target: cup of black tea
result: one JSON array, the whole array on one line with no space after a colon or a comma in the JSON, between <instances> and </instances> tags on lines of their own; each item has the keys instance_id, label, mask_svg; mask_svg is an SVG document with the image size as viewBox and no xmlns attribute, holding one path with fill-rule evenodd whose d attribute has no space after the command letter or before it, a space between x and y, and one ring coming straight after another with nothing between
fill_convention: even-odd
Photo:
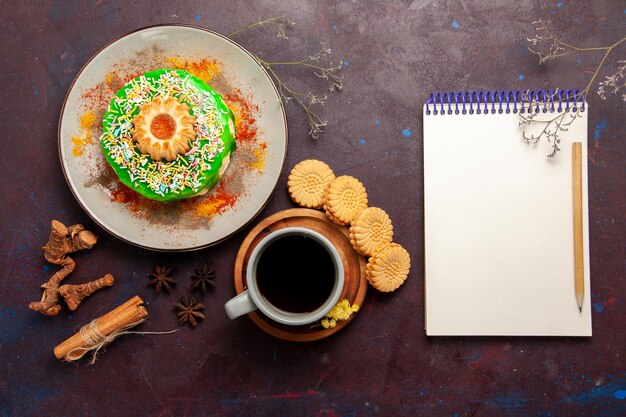
<instances>
[{"instance_id":1,"label":"cup of black tea","mask_svg":"<svg viewBox=\"0 0 626 417\"><path fill-rule=\"evenodd\" d=\"M276 322L294 326L310 324L323 318L337 303L342 292L344 283L344 272L342 260L337 250L329 240L320 233L304 227L289 227L274 231L261 240L252 252L247 265L246 275L247 289L226 303L225 308L228 316L232 319L257 310Z\"/></svg>"}]
</instances>

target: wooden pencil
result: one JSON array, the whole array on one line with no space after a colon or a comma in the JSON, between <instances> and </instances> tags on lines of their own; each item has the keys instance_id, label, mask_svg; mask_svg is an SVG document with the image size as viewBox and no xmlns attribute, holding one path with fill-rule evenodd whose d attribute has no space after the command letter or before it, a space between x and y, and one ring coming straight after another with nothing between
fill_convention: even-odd
<instances>
[{"instance_id":1,"label":"wooden pencil","mask_svg":"<svg viewBox=\"0 0 626 417\"><path fill-rule=\"evenodd\" d=\"M583 247L583 228L582 171L582 142L574 142L572 145L572 169L573 191L573 214L574 250L575 295L580 312L582 313L582 309L584 293L584 270Z\"/></svg>"}]
</instances>

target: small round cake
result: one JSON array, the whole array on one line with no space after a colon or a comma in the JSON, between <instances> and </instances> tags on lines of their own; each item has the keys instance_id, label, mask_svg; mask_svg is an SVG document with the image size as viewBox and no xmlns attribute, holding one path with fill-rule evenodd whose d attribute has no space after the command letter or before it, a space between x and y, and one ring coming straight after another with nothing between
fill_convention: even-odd
<instances>
[{"instance_id":1,"label":"small round cake","mask_svg":"<svg viewBox=\"0 0 626 417\"><path fill-rule=\"evenodd\" d=\"M106 158L123 184L150 199L168 202L203 194L218 182L230 161L230 154L235 148L235 126L233 113L229 110L221 96L205 83L186 71L162 69L145 73L124 85L114 96L103 119L103 132L100 139Z\"/></svg>"}]
</instances>

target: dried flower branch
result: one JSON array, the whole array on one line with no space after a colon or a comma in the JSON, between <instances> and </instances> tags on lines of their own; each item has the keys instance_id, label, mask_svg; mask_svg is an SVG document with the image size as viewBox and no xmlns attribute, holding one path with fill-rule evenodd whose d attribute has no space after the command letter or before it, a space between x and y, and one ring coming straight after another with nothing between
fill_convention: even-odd
<instances>
[{"instance_id":1,"label":"dried flower branch","mask_svg":"<svg viewBox=\"0 0 626 417\"><path fill-rule=\"evenodd\" d=\"M560 133L568 131L570 126L577 118L582 117L581 111L571 109L559 114L554 118L546 120L539 120L540 113L531 112L527 113L519 113L520 120L519 126L537 124L543 125L543 129L537 134L528 134L527 130L522 133L523 139L529 144L536 144L540 142L541 138L545 138L552 146L552 152L547 156L551 158L555 157L557 153L561 150L559 146L561 141ZM528 106L530 108L537 105L532 103Z\"/></svg>"},{"instance_id":2,"label":"dried flower branch","mask_svg":"<svg viewBox=\"0 0 626 417\"><path fill-rule=\"evenodd\" d=\"M294 22L286 16L284 15L262 20L260 18L253 22L236 30L228 35L228 37L232 37L238 34L248 30L256 27L267 26L273 26L277 28L277 37L284 39L289 39L286 35L285 29L295 25L295 22Z\"/></svg>"},{"instance_id":3,"label":"dried flower branch","mask_svg":"<svg viewBox=\"0 0 626 417\"><path fill-rule=\"evenodd\" d=\"M323 107L328 95L317 95L311 92L304 93L289 87L280 77L276 71L277 66L296 66L311 71L316 77L326 80L330 83L329 92L333 92L341 90L343 86L343 77L337 74L342 70L343 60L337 65L322 63L333 51L322 42L318 51L300 60L277 62L266 61L257 54L253 55L273 78L277 85L281 99L287 103L293 99L302 109L308 118L309 126L309 135L314 139L318 139L327 122L318 115L311 106L318 105ZM285 33L285 28L296 24L284 15L273 18L254 22L230 34L229 37L261 25L272 24L278 26L278 37L288 39Z\"/></svg>"},{"instance_id":4,"label":"dried flower branch","mask_svg":"<svg viewBox=\"0 0 626 417\"><path fill-rule=\"evenodd\" d=\"M593 47L582 48L566 43L556 36L550 29L550 21L544 22L540 20L533 22L535 33L534 37L526 38L532 47L528 47L529 51L538 55L540 65L547 61L560 58L575 53L593 51L604 51L604 54L587 85L581 92L581 96L586 96L598 75L606 60L609 55L617 46L626 41L626 37L609 46ZM620 60L622 77L615 82L623 81L623 74L625 62ZM622 82L615 91L616 92L625 85ZM602 96L602 94L599 89L598 94ZM620 74L619 69L616 75Z\"/></svg>"},{"instance_id":5,"label":"dried flower branch","mask_svg":"<svg viewBox=\"0 0 626 417\"><path fill-rule=\"evenodd\" d=\"M589 92L611 52L622 43L626 41L626 37L609 46L583 48L572 45L563 41L550 30L550 21L544 22L540 20L533 22L535 33L533 37L526 39L530 44L529 51L538 55L540 64L572 54L593 51L604 51L604 55L598 64L591 78L583 90L572 99L575 101L583 101ZM520 126L526 125L530 127L535 124L544 126L538 134L528 134L526 130L522 134L524 140L530 144L536 144L544 137L552 146L552 153L547 157L554 157L560 149L559 145L561 141L560 133L566 132L575 120L581 116L579 107L566 105L566 110L555 117L547 120L540 120L538 113L533 113L532 109L544 103L537 103L525 96L524 100L527 104L529 113L520 112ZM626 67L626 60L620 60L618 70L614 75L605 77L605 81L599 83L597 92L602 99L606 99L607 92L617 94L624 86L624 74ZM557 90L553 96L546 98L552 102L559 102ZM622 100L626 101L626 94L623 94Z\"/></svg>"},{"instance_id":6,"label":"dried flower branch","mask_svg":"<svg viewBox=\"0 0 626 417\"><path fill-rule=\"evenodd\" d=\"M618 61L619 66L617 72L610 76L605 76L605 81L601 81L598 88L597 92L603 100L606 100L607 90L609 94L618 94L622 89L626 90L625 74L626 72L626 59ZM622 101L626 101L626 92L622 92Z\"/></svg>"},{"instance_id":7,"label":"dried flower branch","mask_svg":"<svg viewBox=\"0 0 626 417\"><path fill-rule=\"evenodd\" d=\"M318 139L322 131L323 127L327 126L327 121L323 119L312 110L310 106L315 104L324 105L328 95L317 96L312 93L303 93L293 90L284 83L275 71L274 67L279 66L294 65L304 67L312 70L317 77L328 80L332 83L328 90L331 92L341 90L343 86L343 78L336 74L342 69L342 64L335 66L330 65L324 66L316 63L331 52L331 48L326 48L324 44L321 44L320 51L300 61L274 62L269 62L257 57L259 61L267 70L277 83L280 97L287 102L293 99L305 112L309 120L309 135L314 139Z\"/></svg>"}]
</instances>

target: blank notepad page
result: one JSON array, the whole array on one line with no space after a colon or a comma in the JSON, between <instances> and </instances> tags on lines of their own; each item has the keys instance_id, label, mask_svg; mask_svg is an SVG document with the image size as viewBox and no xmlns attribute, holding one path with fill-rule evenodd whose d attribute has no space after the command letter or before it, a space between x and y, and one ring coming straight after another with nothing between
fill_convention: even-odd
<instances>
[{"instance_id":1,"label":"blank notepad page","mask_svg":"<svg viewBox=\"0 0 626 417\"><path fill-rule=\"evenodd\" d=\"M587 187L587 109L572 124L567 132L561 132L561 150L553 159L546 156L552 152L551 144L543 137L537 145L529 145L523 140L519 114L427 114L428 104L424 108L425 253L426 329L427 335L552 335L591 336L591 322ZM585 290L582 313L578 309L574 287L572 167L572 141L583 142L583 210ZM560 113L538 114L537 120L549 120Z\"/></svg>"}]
</instances>

